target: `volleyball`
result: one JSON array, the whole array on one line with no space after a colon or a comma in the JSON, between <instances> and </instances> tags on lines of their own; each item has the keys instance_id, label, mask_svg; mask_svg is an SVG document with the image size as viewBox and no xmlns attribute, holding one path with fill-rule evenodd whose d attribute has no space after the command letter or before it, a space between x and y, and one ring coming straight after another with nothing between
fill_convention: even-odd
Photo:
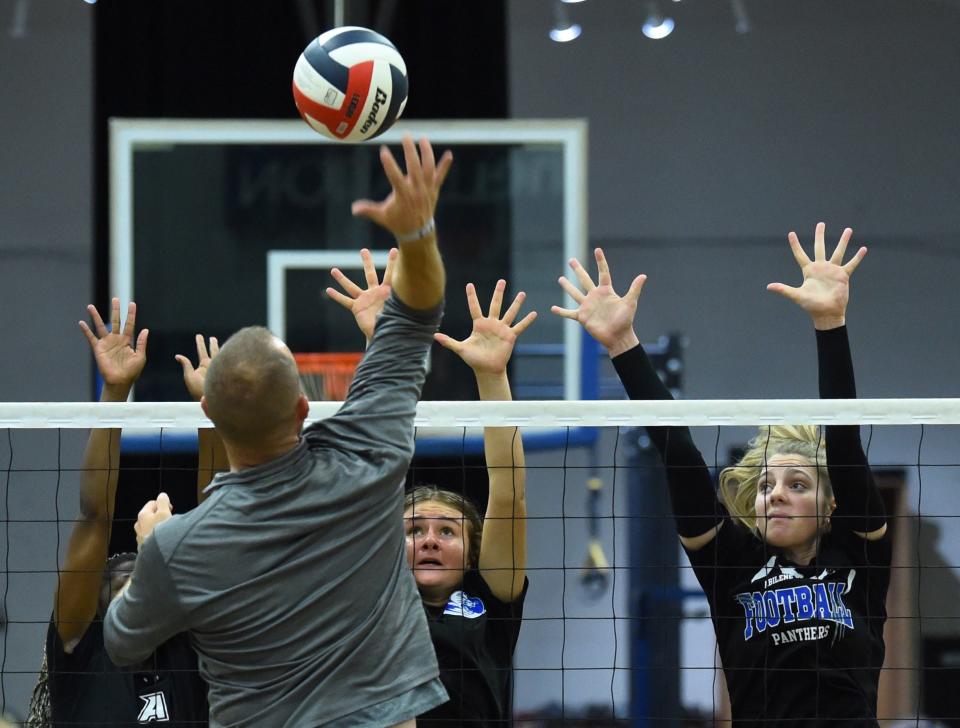
<instances>
[{"instance_id":1,"label":"volleyball","mask_svg":"<svg viewBox=\"0 0 960 728\"><path fill-rule=\"evenodd\" d=\"M347 25L325 32L310 43L299 57L293 73L293 93L296 106L301 116L313 129L330 138L346 142L359 142L374 138L391 127L403 111L407 100L408 84L406 65L400 53L386 37L366 28Z\"/></svg>"}]
</instances>

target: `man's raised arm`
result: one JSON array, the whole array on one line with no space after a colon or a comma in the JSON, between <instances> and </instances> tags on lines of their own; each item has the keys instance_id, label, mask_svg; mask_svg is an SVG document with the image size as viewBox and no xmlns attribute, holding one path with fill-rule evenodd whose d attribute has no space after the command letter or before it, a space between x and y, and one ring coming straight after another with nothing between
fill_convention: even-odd
<instances>
[{"instance_id":1,"label":"man's raised arm","mask_svg":"<svg viewBox=\"0 0 960 728\"><path fill-rule=\"evenodd\" d=\"M430 310L440 303L444 296L445 274L437 243L434 214L440 189L452 163L452 154L447 150L437 164L432 147L425 137L419 141L419 152L410 135L403 138L406 174L402 173L392 154L386 146L381 147L380 154L381 162L392 189L389 195L382 201L359 200L353 203L352 214L366 217L391 232L399 243L400 253L393 279L393 288L397 297L410 308L421 310Z\"/></svg>"}]
</instances>

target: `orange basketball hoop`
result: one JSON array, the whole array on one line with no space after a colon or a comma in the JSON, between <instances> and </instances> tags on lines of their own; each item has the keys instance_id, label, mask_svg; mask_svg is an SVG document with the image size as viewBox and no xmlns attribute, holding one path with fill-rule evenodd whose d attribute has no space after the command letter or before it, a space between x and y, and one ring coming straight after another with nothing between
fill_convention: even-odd
<instances>
[{"instance_id":1,"label":"orange basketball hoop","mask_svg":"<svg viewBox=\"0 0 960 728\"><path fill-rule=\"evenodd\" d=\"M363 352L337 352L335 353L298 353L293 355L296 362L304 392L311 401L340 401L344 400L354 375L356 367L363 356Z\"/></svg>"}]
</instances>

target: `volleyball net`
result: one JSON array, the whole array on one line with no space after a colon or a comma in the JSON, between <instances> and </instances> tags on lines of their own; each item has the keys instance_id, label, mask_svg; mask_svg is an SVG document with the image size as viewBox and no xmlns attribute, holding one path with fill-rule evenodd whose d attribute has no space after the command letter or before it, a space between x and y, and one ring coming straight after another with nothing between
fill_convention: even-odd
<instances>
[{"instance_id":1,"label":"volleyball net","mask_svg":"<svg viewBox=\"0 0 960 728\"><path fill-rule=\"evenodd\" d=\"M430 483L464 493L483 509L486 501L486 469L479 443L484 426L519 427L526 443L549 442L549 447L526 447L527 573L530 582L513 667L513 713L519 725L710 725L729 716L729 705L708 600L678 542L662 464L645 431L648 426L689 427L713 477L737 459L760 425L857 425L886 510L892 554L878 708L881 725L960 725L960 528L960 399L804 400L433 402L420 403L415 424L417 451L407 485ZM82 455L90 428L120 428L124 432L110 553L136 550L132 526L140 507L162 489L170 494L177 513L197 505L197 430L211 426L194 403L0 403L0 456L3 631L0 664L0 707L13 719L24 717L43 653L57 579L70 533L78 516ZM776 615L778 640L804 639L800 622L786 630L788 618L800 619L801 605L783 600L765 614L762 595L759 606L743 606L740 621L772 634ZM311 420L333 415L340 403L312 402Z\"/></svg>"}]
</instances>

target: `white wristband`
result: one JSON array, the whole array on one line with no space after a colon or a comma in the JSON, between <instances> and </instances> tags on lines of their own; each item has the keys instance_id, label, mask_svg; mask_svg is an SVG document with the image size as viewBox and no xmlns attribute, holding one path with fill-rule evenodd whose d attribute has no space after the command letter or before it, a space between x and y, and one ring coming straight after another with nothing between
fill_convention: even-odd
<instances>
[{"instance_id":1,"label":"white wristband","mask_svg":"<svg viewBox=\"0 0 960 728\"><path fill-rule=\"evenodd\" d=\"M405 243L420 240L426 237L434 231L435 227L435 221L432 217L419 229L409 233L395 236L398 243Z\"/></svg>"}]
</instances>

